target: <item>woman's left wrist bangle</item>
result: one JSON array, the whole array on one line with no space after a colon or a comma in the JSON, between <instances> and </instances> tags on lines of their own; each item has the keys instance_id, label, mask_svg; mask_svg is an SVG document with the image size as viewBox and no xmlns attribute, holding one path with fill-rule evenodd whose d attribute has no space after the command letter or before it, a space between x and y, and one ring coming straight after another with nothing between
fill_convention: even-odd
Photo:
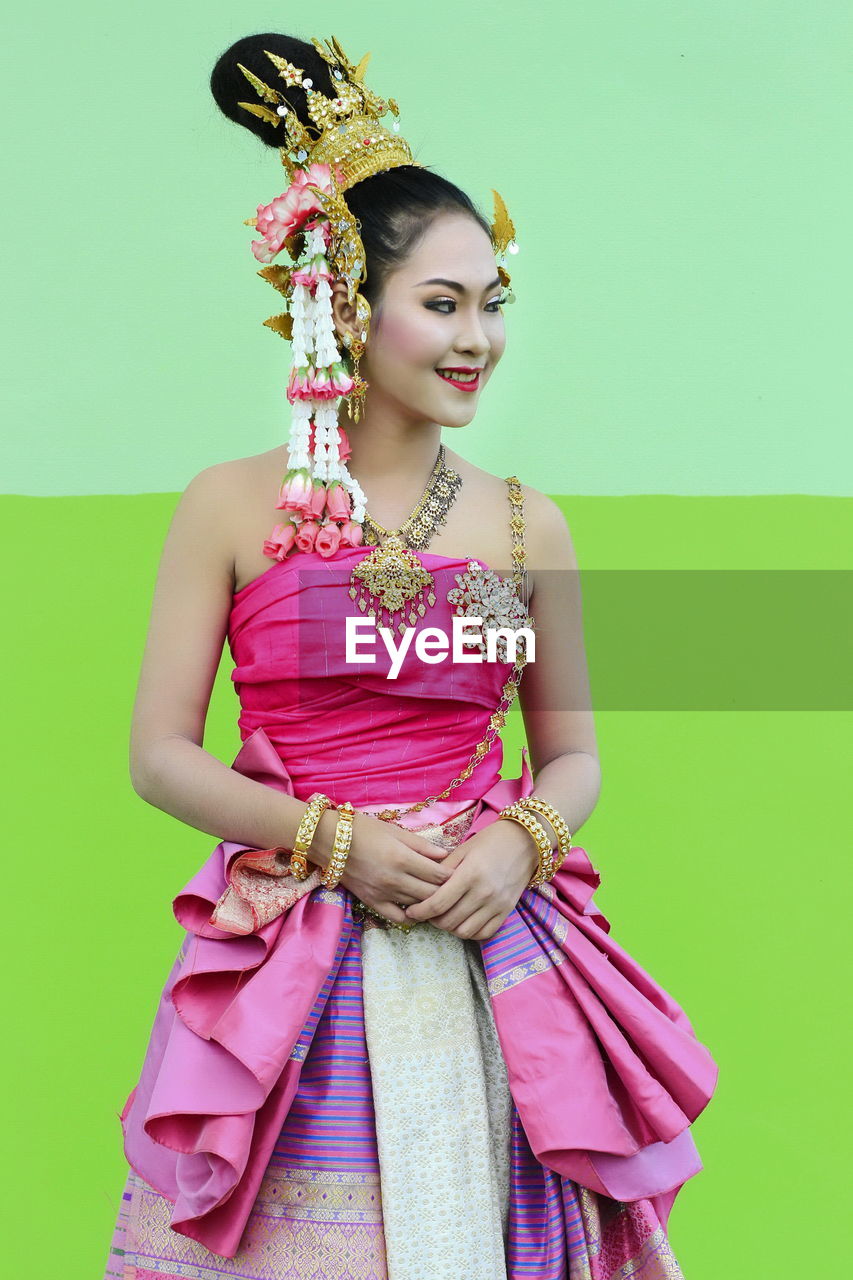
<instances>
[{"instance_id":1,"label":"woman's left wrist bangle","mask_svg":"<svg viewBox=\"0 0 853 1280\"><path fill-rule=\"evenodd\" d=\"M517 802L501 810L498 816L515 821L525 828L531 835L536 845L538 854L538 868L528 883L528 887L534 887L553 875L553 866L551 842L545 829L540 820Z\"/></svg>"},{"instance_id":2,"label":"woman's left wrist bangle","mask_svg":"<svg viewBox=\"0 0 853 1280\"><path fill-rule=\"evenodd\" d=\"M543 817L550 823L555 835L557 847L553 854L554 874L559 870L572 848L572 835L565 820L553 805L536 795L531 795L523 798L516 802L521 808Z\"/></svg>"}]
</instances>

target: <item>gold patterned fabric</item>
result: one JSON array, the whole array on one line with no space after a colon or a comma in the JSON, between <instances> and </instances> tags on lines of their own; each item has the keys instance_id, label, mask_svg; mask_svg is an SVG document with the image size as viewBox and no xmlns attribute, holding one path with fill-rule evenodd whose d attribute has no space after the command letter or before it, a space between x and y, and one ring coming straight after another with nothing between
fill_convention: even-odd
<instances>
[{"instance_id":1,"label":"gold patterned fabric","mask_svg":"<svg viewBox=\"0 0 853 1280\"><path fill-rule=\"evenodd\" d=\"M478 944L423 923L407 934L365 923L363 941L363 984L365 1023L374 1091L377 1141L382 1173L386 1251L392 1280L506 1280L505 1246L508 1223L510 1147L512 1106L505 1067L497 1037Z\"/></svg>"}]
</instances>

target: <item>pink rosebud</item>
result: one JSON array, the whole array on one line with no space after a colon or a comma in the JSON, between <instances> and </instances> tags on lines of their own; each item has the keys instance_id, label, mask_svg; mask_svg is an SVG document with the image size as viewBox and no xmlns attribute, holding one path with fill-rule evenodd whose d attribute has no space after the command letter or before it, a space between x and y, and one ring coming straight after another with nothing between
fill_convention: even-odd
<instances>
[{"instance_id":1,"label":"pink rosebud","mask_svg":"<svg viewBox=\"0 0 853 1280\"><path fill-rule=\"evenodd\" d=\"M339 457L342 462L346 462L352 454L351 446L345 429L340 425L338 429L339 435Z\"/></svg>"},{"instance_id":2,"label":"pink rosebud","mask_svg":"<svg viewBox=\"0 0 853 1280\"><path fill-rule=\"evenodd\" d=\"M327 259L323 253L317 253L311 259L310 263L306 266L302 266L292 272L291 277L293 282L307 286L314 291L317 281L322 278L330 281L334 278Z\"/></svg>"},{"instance_id":3,"label":"pink rosebud","mask_svg":"<svg viewBox=\"0 0 853 1280\"><path fill-rule=\"evenodd\" d=\"M310 399L314 396L313 385L314 370L309 360L305 366L300 366L292 369L286 393L288 401L292 403L297 399Z\"/></svg>"},{"instance_id":4,"label":"pink rosebud","mask_svg":"<svg viewBox=\"0 0 853 1280\"><path fill-rule=\"evenodd\" d=\"M309 506L305 514L309 514L319 519L323 514L327 498L327 492L326 485L321 481L316 478L313 482L313 487Z\"/></svg>"},{"instance_id":5,"label":"pink rosebud","mask_svg":"<svg viewBox=\"0 0 853 1280\"><path fill-rule=\"evenodd\" d=\"M281 486L275 508L293 510L302 513L309 509L312 496L312 482L308 470L304 468L299 468L288 471Z\"/></svg>"},{"instance_id":6,"label":"pink rosebud","mask_svg":"<svg viewBox=\"0 0 853 1280\"><path fill-rule=\"evenodd\" d=\"M335 393L331 385L328 369L322 366L314 370L310 381L311 393L314 399L328 399L334 397Z\"/></svg>"},{"instance_id":7,"label":"pink rosebud","mask_svg":"<svg viewBox=\"0 0 853 1280\"><path fill-rule=\"evenodd\" d=\"M354 387L354 380L347 372L342 361L336 361L330 367L330 374L331 382L335 395L348 395Z\"/></svg>"},{"instance_id":8,"label":"pink rosebud","mask_svg":"<svg viewBox=\"0 0 853 1280\"><path fill-rule=\"evenodd\" d=\"M285 559L295 542L296 536L296 528L292 522L285 522L275 526L269 539L263 543L263 553L280 561Z\"/></svg>"},{"instance_id":9,"label":"pink rosebud","mask_svg":"<svg viewBox=\"0 0 853 1280\"><path fill-rule=\"evenodd\" d=\"M341 541L341 534L336 524L329 522L320 528L314 543L314 548L324 558L330 558L336 551Z\"/></svg>"},{"instance_id":10,"label":"pink rosebud","mask_svg":"<svg viewBox=\"0 0 853 1280\"><path fill-rule=\"evenodd\" d=\"M334 276L325 253L319 252L312 257L311 266L311 270L315 280L324 279L332 281Z\"/></svg>"},{"instance_id":11,"label":"pink rosebud","mask_svg":"<svg viewBox=\"0 0 853 1280\"><path fill-rule=\"evenodd\" d=\"M352 509L350 495L340 482L335 479L328 487L326 499L326 510L330 519L334 521L343 521L349 519Z\"/></svg>"},{"instance_id":12,"label":"pink rosebud","mask_svg":"<svg viewBox=\"0 0 853 1280\"><path fill-rule=\"evenodd\" d=\"M300 552L307 552L313 550L315 539L320 529L320 525L312 519L302 521L296 535L296 544Z\"/></svg>"},{"instance_id":13,"label":"pink rosebud","mask_svg":"<svg viewBox=\"0 0 853 1280\"><path fill-rule=\"evenodd\" d=\"M341 545L355 547L361 545L363 541L363 532L361 524L348 520L340 526L341 540Z\"/></svg>"}]
</instances>

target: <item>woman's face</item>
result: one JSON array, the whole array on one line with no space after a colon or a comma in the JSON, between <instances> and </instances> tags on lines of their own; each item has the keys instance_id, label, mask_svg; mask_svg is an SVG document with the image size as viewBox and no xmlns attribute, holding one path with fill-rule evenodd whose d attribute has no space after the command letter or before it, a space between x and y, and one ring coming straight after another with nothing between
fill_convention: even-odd
<instances>
[{"instance_id":1,"label":"woman's face","mask_svg":"<svg viewBox=\"0 0 853 1280\"><path fill-rule=\"evenodd\" d=\"M359 370L370 386L365 399L365 417L389 415L406 423L436 423L450 427L467 425L474 417L482 390L505 348L505 321L498 301L502 291L490 238L474 220L465 214L448 213L437 216L403 265L388 275L383 293L372 311L368 340ZM466 380L461 388L438 373L440 369L463 371L456 376Z\"/></svg>"}]
</instances>

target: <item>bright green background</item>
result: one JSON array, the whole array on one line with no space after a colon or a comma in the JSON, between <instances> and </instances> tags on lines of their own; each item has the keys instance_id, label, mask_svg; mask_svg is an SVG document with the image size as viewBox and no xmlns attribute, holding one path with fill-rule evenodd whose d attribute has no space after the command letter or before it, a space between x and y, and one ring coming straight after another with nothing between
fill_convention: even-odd
<instances>
[{"instance_id":1,"label":"bright green background","mask_svg":"<svg viewBox=\"0 0 853 1280\"><path fill-rule=\"evenodd\" d=\"M722 1068L717 1094L693 1128L706 1169L684 1187L674 1206L670 1236L688 1280L800 1279L849 1218L849 1146L843 1134L848 1107L847 989L840 976L849 929L842 902L849 879L850 713L604 712L597 715L604 776L600 803L578 837L604 878L596 900L612 921L614 937L680 1001ZM3 1095L13 1103L7 1171L17 1227L3 1244L11 1275L100 1280L125 1174L117 1114L136 1079L159 993L182 937L169 904L217 842L139 800L128 783L126 740L158 553L175 495L8 500L1 506L14 627L4 630L9 755L5 770L14 804L8 830L6 936L11 935L13 1022ZM853 500L800 497L576 497L563 500L583 566L602 568L847 567L837 535L850 524ZM230 764L239 746L229 652L224 652L204 746ZM505 773L518 773L518 738L509 734ZM63 530L61 554L47 541L51 527ZM599 650L591 645L590 666L595 690Z\"/></svg>"},{"instance_id":2,"label":"bright green background","mask_svg":"<svg viewBox=\"0 0 853 1280\"><path fill-rule=\"evenodd\" d=\"M137 1074L156 1002L180 939L169 903L216 842L138 800L127 779L127 734L158 554L177 492L203 465L267 448L286 438L286 346L261 327L275 297L256 276L242 220L278 191L276 158L218 116L205 87L214 57L240 34L290 25L288 11L270 5L152 4L143 15L97 2L75 10L44 3L6 26L7 178L3 331L5 419L0 520L6 555L5 680L10 1038L5 1060L8 1231L2 1253L11 1275L100 1280L125 1172L117 1114ZM370 84L401 102L403 129L420 157L463 185L487 208L492 184L505 195L520 235L506 357L461 450L479 464L562 498L583 568L849 568L850 499L850 466L848 383L837 370L849 347L849 8L839 3L604 3L540 7L524 25L509 3L461 7L437 1L420 13L383 0L366 11L332 0L314 34L336 34L353 57L373 49ZM604 781L600 804L579 837L604 877L598 900L619 940L682 1004L722 1067L719 1090L694 1130L706 1168L681 1191L670 1235L688 1280L800 1278L826 1250L846 1258L838 1227L848 1218L846 1048L841 1035L842 892L848 881L849 713L606 712L597 715ZM225 653L204 746L230 763L240 743ZM517 719L508 735L507 772L517 772ZM593 688L601 653L590 647Z\"/></svg>"}]
</instances>

